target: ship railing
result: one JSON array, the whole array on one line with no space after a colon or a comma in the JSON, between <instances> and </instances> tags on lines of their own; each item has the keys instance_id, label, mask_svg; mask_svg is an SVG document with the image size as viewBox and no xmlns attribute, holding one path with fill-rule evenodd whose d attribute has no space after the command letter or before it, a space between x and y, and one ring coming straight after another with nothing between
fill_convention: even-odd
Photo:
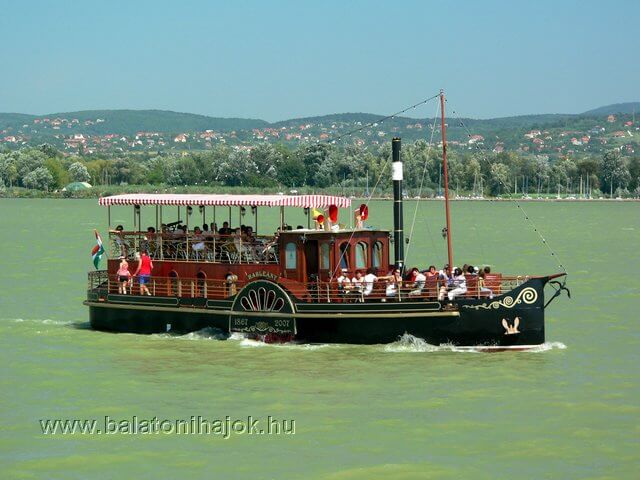
<instances>
[{"instance_id":1,"label":"ship railing","mask_svg":"<svg viewBox=\"0 0 640 480\"><path fill-rule=\"evenodd\" d=\"M230 282L218 279L214 280L203 277L189 278L173 276L151 276L146 285L151 295L163 297L200 298L211 299L224 299L234 296L244 284L244 282ZM114 274L109 275L103 270L98 281L96 277L96 272L89 272L89 283L90 289L99 286L109 294L141 295L139 277L130 277L127 282L120 282L120 278Z\"/></svg>"},{"instance_id":2,"label":"ship railing","mask_svg":"<svg viewBox=\"0 0 640 480\"><path fill-rule=\"evenodd\" d=\"M279 260L278 244L274 236L255 235L250 239L235 236L196 234L190 232L186 235L182 233L162 233L150 234L146 232L120 231L111 231L109 235L110 241L110 252L112 258L124 257L131 260L135 259L135 253L145 249L153 260L196 261L215 263L234 264L256 263L263 264L278 264Z\"/></svg>"},{"instance_id":3,"label":"ship railing","mask_svg":"<svg viewBox=\"0 0 640 480\"><path fill-rule=\"evenodd\" d=\"M394 288L388 288L389 282L385 281L374 282L372 289L367 289L365 285L358 287L353 285L341 286L335 281L331 282L313 282L287 288L301 301L323 303L393 302L438 301L440 299L446 300L448 291L446 284L435 277L431 280L427 279L424 285L416 285L411 282L404 282ZM467 291L456 298L473 299L487 298L500 295L513 289L528 280L530 276L507 276L500 274L491 274L482 282L478 283L478 277L469 276L466 283Z\"/></svg>"},{"instance_id":4,"label":"ship railing","mask_svg":"<svg viewBox=\"0 0 640 480\"><path fill-rule=\"evenodd\" d=\"M436 302L441 298L446 301L446 285L437 280L427 281L422 288L414 286L411 282L403 282L401 286L393 290L387 290L388 283L384 281L375 282L368 295L365 288L340 288L336 281L330 282L314 282L304 283L288 282L286 288L297 301L312 303L350 303L373 302ZM227 281L223 279L210 279L203 277L190 278L173 276L166 277L151 276L147 285L151 294L155 296L189 298L226 299L234 297L247 282L239 280L235 281ZM470 278L467 282L467 292L457 297L461 299L480 299L501 295L529 280L530 276L504 276L500 274L492 274L485 279L484 287L480 287ZM122 293L123 287L126 295L141 295L138 277L131 278L124 288L117 275L109 275L105 270L88 272L88 290L101 290L105 293L114 294Z\"/></svg>"},{"instance_id":5,"label":"ship railing","mask_svg":"<svg viewBox=\"0 0 640 480\"><path fill-rule=\"evenodd\" d=\"M108 270L97 270L95 271L90 271L88 274L88 290L94 290L106 286L108 283Z\"/></svg>"}]
</instances>

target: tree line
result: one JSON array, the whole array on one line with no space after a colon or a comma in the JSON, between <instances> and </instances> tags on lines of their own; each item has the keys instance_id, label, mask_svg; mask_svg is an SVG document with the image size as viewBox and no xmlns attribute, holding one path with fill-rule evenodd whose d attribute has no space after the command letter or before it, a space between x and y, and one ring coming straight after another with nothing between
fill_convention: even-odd
<instances>
[{"instance_id":1,"label":"tree line","mask_svg":"<svg viewBox=\"0 0 640 480\"><path fill-rule=\"evenodd\" d=\"M292 147L264 143L245 150L222 145L206 151L159 154L124 154L114 157L86 156L65 156L50 145L0 152L0 189L19 187L44 191L56 191L73 181L88 182L95 186L142 185L195 186L205 189L216 186L273 189L324 189L359 195L370 193L385 194L391 190L390 162L391 144L380 147L337 146L325 143L309 144ZM574 194L589 189L592 195L640 196L640 156L624 156L616 149L597 156L563 157L552 160L545 156L521 155L514 152L489 153L450 149L448 153L449 186L461 195L469 194L495 196L513 193L542 194ZM408 195L436 196L442 192L442 158L440 149L421 139L413 143L403 145L402 155L405 173L404 186Z\"/></svg>"}]
</instances>

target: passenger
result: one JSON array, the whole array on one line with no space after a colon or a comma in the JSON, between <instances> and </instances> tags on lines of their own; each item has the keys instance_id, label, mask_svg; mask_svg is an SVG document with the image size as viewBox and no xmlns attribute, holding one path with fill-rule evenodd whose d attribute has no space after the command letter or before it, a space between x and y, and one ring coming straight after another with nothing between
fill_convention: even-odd
<instances>
[{"instance_id":1,"label":"passenger","mask_svg":"<svg viewBox=\"0 0 640 480\"><path fill-rule=\"evenodd\" d=\"M205 240L202 230L196 226L193 233L192 238L192 242L193 242L191 246L193 251L197 256L201 253L206 253Z\"/></svg>"},{"instance_id":2,"label":"passenger","mask_svg":"<svg viewBox=\"0 0 640 480\"><path fill-rule=\"evenodd\" d=\"M451 284L451 288L448 292L448 297L449 301L453 301L456 296L464 295L467 291L466 282L466 278L461 269L457 267L454 272L453 280Z\"/></svg>"},{"instance_id":3,"label":"passenger","mask_svg":"<svg viewBox=\"0 0 640 480\"><path fill-rule=\"evenodd\" d=\"M355 276L351 279L352 291L353 293L362 294L364 285L364 280L361 269L355 272Z\"/></svg>"},{"instance_id":4,"label":"passenger","mask_svg":"<svg viewBox=\"0 0 640 480\"><path fill-rule=\"evenodd\" d=\"M394 268L391 275L382 277L378 277L379 280L387 280L387 284L385 292L386 297L390 298L394 298L398 296L399 290L402 286L402 279L401 270L398 268Z\"/></svg>"},{"instance_id":5,"label":"passenger","mask_svg":"<svg viewBox=\"0 0 640 480\"><path fill-rule=\"evenodd\" d=\"M373 268L369 268L366 274L363 279L364 281L364 285L363 296L370 296L373 291L374 283L378 281L378 277L375 275L375 271Z\"/></svg>"},{"instance_id":6,"label":"passenger","mask_svg":"<svg viewBox=\"0 0 640 480\"><path fill-rule=\"evenodd\" d=\"M408 273L406 276L405 280L410 283L413 283L415 280L415 278L419 272L419 270L417 267L413 267Z\"/></svg>"},{"instance_id":7,"label":"passenger","mask_svg":"<svg viewBox=\"0 0 640 480\"><path fill-rule=\"evenodd\" d=\"M450 266L446 263L442 270L438 271L438 282L441 284L438 297L438 301L443 301L449 289L453 282L453 277L451 273Z\"/></svg>"},{"instance_id":8,"label":"passenger","mask_svg":"<svg viewBox=\"0 0 640 480\"><path fill-rule=\"evenodd\" d=\"M491 288L486 287L485 280L486 275L491 273L490 267L486 266L483 270L479 272L478 277L478 285L480 294L489 294L489 299L493 299L493 292Z\"/></svg>"},{"instance_id":9,"label":"passenger","mask_svg":"<svg viewBox=\"0 0 640 480\"><path fill-rule=\"evenodd\" d=\"M153 267L153 263L150 258L146 250L141 250L137 268L133 276L139 276L140 294L151 295L146 285L149 281Z\"/></svg>"},{"instance_id":10,"label":"passenger","mask_svg":"<svg viewBox=\"0 0 640 480\"><path fill-rule=\"evenodd\" d=\"M435 266L431 265L428 270L427 270L423 272L427 278L435 277L438 276L438 273Z\"/></svg>"},{"instance_id":11,"label":"passenger","mask_svg":"<svg viewBox=\"0 0 640 480\"><path fill-rule=\"evenodd\" d=\"M129 265L124 256L120 256L120 261L119 268L117 272L118 280L118 294L127 294L127 284L130 283L131 274L129 270Z\"/></svg>"},{"instance_id":12,"label":"passenger","mask_svg":"<svg viewBox=\"0 0 640 480\"><path fill-rule=\"evenodd\" d=\"M124 229L122 225L117 225L115 229L110 231L111 233L115 233L114 240L117 247L120 251L120 255L126 258L128 254L128 245L124 237Z\"/></svg>"},{"instance_id":13,"label":"passenger","mask_svg":"<svg viewBox=\"0 0 640 480\"><path fill-rule=\"evenodd\" d=\"M360 209L359 207L355 212L355 229L363 229L364 227L364 223Z\"/></svg>"},{"instance_id":14,"label":"passenger","mask_svg":"<svg viewBox=\"0 0 640 480\"><path fill-rule=\"evenodd\" d=\"M238 279L237 275L230 271L228 271L226 275L225 280L227 288L227 296L230 297L236 295L237 291L237 283Z\"/></svg>"},{"instance_id":15,"label":"passenger","mask_svg":"<svg viewBox=\"0 0 640 480\"><path fill-rule=\"evenodd\" d=\"M337 277L338 291L340 295L345 295L349 294L352 288L351 281L347 275L347 269L343 268L339 277Z\"/></svg>"},{"instance_id":16,"label":"passenger","mask_svg":"<svg viewBox=\"0 0 640 480\"><path fill-rule=\"evenodd\" d=\"M471 265L470 264L465 272L465 273L472 276L477 276L478 274L478 267L475 267Z\"/></svg>"},{"instance_id":17,"label":"passenger","mask_svg":"<svg viewBox=\"0 0 640 480\"><path fill-rule=\"evenodd\" d=\"M254 243L256 240L255 234L252 227L251 226L247 226L245 235L246 237L246 241L250 243Z\"/></svg>"},{"instance_id":18,"label":"passenger","mask_svg":"<svg viewBox=\"0 0 640 480\"><path fill-rule=\"evenodd\" d=\"M426 283L427 278L425 274L421 273L417 267L414 267L412 271L413 275L413 280L412 289L409 293L410 296L417 296L421 295Z\"/></svg>"},{"instance_id":19,"label":"passenger","mask_svg":"<svg viewBox=\"0 0 640 480\"><path fill-rule=\"evenodd\" d=\"M218 230L218 234L221 236L228 236L232 234L232 230L229 228L229 224L226 220L224 223L223 221L223 227Z\"/></svg>"},{"instance_id":20,"label":"passenger","mask_svg":"<svg viewBox=\"0 0 640 480\"><path fill-rule=\"evenodd\" d=\"M440 278L441 277L447 277L447 278L451 276L451 269L449 264L445 264L443 268L438 272Z\"/></svg>"}]
</instances>

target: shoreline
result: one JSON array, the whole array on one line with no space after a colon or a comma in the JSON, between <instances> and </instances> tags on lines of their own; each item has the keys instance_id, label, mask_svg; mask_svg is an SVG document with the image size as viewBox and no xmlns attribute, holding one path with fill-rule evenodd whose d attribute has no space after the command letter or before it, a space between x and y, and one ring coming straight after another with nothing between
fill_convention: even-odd
<instances>
[{"instance_id":1,"label":"shoreline","mask_svg":"<svg viewBox=\"0 0 640 480\"><path fill-rule=\"evenodd\" d=\"M223 193L218 191L214 192L210 191L185 191L169 189L157 189L151 192L147 189L131 190L125 191L108 191L98 190L84 194L80 194L64 192L46 192L22 190L18 192L0 192L0 199L47 199L70 200L96 199L107 196L131 193L175 193L206 194ZM553 202L564 203L623 202L640 202L640 198L518 198L510 198L492 197L474 198L460 197L448 199L452 202L512 202L545 203ZM349 196L352 200L363 201L393 201L392 196L378 196L369 198L362 196ZM426 197L404 197L405 202L421 201L438 202L444 202L444 198ZM243 194L277 194L280 192L248 191L242 188L232 193ZM319 192L300 192L300 194L317 194L340 195L334 192ZM230 193L227 188L224 193Z\"/></svg>"}]
</instances>

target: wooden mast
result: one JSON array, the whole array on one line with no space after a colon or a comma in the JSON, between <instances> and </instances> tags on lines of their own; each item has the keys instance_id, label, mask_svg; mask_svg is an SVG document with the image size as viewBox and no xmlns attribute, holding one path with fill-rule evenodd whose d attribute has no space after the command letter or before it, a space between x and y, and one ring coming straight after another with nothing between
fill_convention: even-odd
<instances>
[{"instance_id":1,"label":"wooden mast","mask_svg":"<svg viewBox=\"0 0 640 480\"><path fill-rule=\"evenodd\" d=\"M452 272L454 270L451 227L449 198L447 156L446 130L445 115L445 97L444 90L440 90L441 112L441 122L442 144L443 165L444 183L445 208L446 216L446 232L448 255L448 263Z\"/></svg>"}]
</instances>

